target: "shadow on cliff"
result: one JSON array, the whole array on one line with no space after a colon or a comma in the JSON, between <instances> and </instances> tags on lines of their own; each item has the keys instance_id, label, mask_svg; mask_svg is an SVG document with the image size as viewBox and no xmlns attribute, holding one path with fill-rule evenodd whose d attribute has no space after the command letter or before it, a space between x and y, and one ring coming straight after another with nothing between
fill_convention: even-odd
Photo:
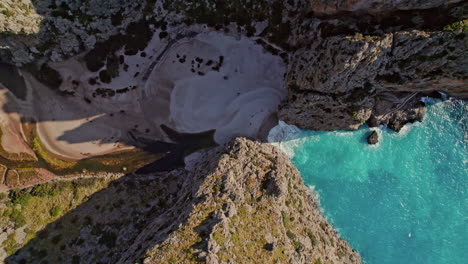
<instances>
[{"instance_id":1,"label":"shadow on cliff","mask_svg":"<svg viewBox=\"0 0 468 264\"><path fill-rule=\"evenodd\" d=\"M433 30L437 30L449 23L456 21L456 17L451 15L452 10L464 6L458 3L442 7L419 10L399 10L381 14L357 14L350 12L337 15L320 17L324 21L319 26L323 38L341 35L352 35L356 33L375 34L380 35L386 33L420 28ZM97 43L94 49L88 51L84 57L87 67L96 73L103 66L115 60L115 51L122 48L127 53L135 54L144 49L147 42L152 34L150 24L157 24L156 19L148 20L143 18L130 24L124 29L121 22L130 18L122 11L126 8L116 9L114 13L112 8L103 13L103 18L109 18L114 26L124 32L112 36L109 40ZM2 109L7 113L18 112L22 117L29 118L31 109L24 110L19 106L27 95L24 81L13 66L5 64L0 62L0 82L4 83L12 92L6 94L7 100ZM68 5L64 2L58 3L47 3L43 1L32 0L32 4L38 14L44 17L53 17L67 22L78 20L86 24L93 20L81 9L91 8L97 3L100 11L102 3L86 2L82 8L78 8L73 2ZM51 88L60 84L60 76L46 64L33 63L24 68L56 93L63 96L63 101L67 102L68 98L74 96L73 87L67 87L68 93ZM91 115L85 111L75 111L72 117L63 116L50 118L42 117L35 122L58 121L66 121L90 118L101 114L102 116L93 120L93 125L106 125L106 119L112 118L119 123L123 114L122 109L116 109L114 113L95 113ZM109 138L104 138L97 134L86 133L91 126L89 122L66 132L56 139L70 143L78 143L94 141L101 143L107 143L111 142ZM38 33L34 35L27 35L23 34L5 36L6 43L13 41L19 46L27 46L25 43L51 35L61 33L48 31L58 30L48 22L46 18ZM152 11L150 3L156 1L149 1L142 4L133 11L141 9L145 12ZM346 21L349 26L333 26L332 22L338 19ZM45 42L42 50L55 44L59 39L49 38L51 42ZM125 136L122 143L129 145L135 145L134 139ZM85 40L78 38L80 49L83 50ZM91 98L77 98L87 102L92 106ZM318 14L310 13L303 16L318 17ZM128 130L130 132L137 132L137 128ZM113 7L119 4L105 3ZM167 148L163 148L158 152L166 152ZM120 69L123 65L116 65ZM96 88L100 85L98 81Z\"/></svg>"},{"instance_id":2,"label":"shadow on cliff","mask_svg":"<svg viewBox=\"0 0 468 264\"><path fill-rule=\"evenodd\" d=\"M144 132L135 128L138 124L133 128L128 129L126 135L117 140L110 136L103 137L103 134L89 133L96 125L101 126L106 126L106 119L109 118L109 113L103 113L104 115L87 122L73 129L67 131L55 139L70 143L97 142L101 144L121 142L129 146L133 146L148 152L158 154L164 154L163 158L139 170L138 172L145 173L156 171L166 171L184 165L183 158L187 155L200 149L215 146L214 135L214 130L198 133L180 133L164 124L159 127L171 142L167 142L151 140ZM24 106L27 94L25 81L14 66L0 62L0 83L4 85L10 92L4 93L5 101L3 107L3 111L7 113L18 113L21 117L23 121L36 123L50 121L54 122L78 120L93 117L79 110L74 116L74 120L65 116L61 119L39 119L35 118L31 119L31 109ZM126 113L116 113L116 115L123 115ZM5 89L0 87L0 92Z\"/></svg>"},{"instance_id":3,"label":"shadow on cliff","mask_svg":"<svg viewBox=\"0 0 468 264\"><path fill-rule=\"evenodd\" d=\"M421 10L400 10L379 14L357 14L349 12L334 16L319 17L324 20L319 26L323 38L341 35L352 35L358 32L368 34L375 34L380 35L385 33L422 28L437 30L450 22L454 22L457 18L451 15L451 10L463 6L459 3L446 6ZM88 51L84 57L88 68L96 72L105 65L115 60L115 50L124 49L126 53L136 54L143 49L152 33L149 29L151 24L155 25L159 22L142 19L129 24L128 28L122 28L122 21L130 18L123 13L124 8L117 9L115 3L97 3L100 10L103 4L111 6L104 14L111 21L113 26L121 28L126 33L113 35L108 41L98 42L93 50ZM12 92L6 94L6 102L3 106L3 110L8 113L18 113L27 120L31 114L31 109L20 107L27 95L24 81L14 66L8 65L0 62L0 82L5 84ZM33 0L32 4L38 14L44 17L53 17L66 24L77 19L89 24L92 19L80 10L92 7L95 2L90 2L81 8L75 6L73 2L69 5L64 2L58 3ZM33 63L23 68L63 98L63 102L68 102L69 98L75 96L72 87L65 92L52 89L60 83L60 76L46 64ZM56 139L70 143L79 143L96 141L100 144L115 142L96 133L84 133L89 131L90 122L65 132ZM101 117L93 119L93 125L106 126L106 120L113 117L118 123L120 116L126 114L120 109L116 109L114 113L95 113L91 115L85 111L75 111L72 117L64 115L52 118L42 117L35 122L80 120L100 115ZM6 43L15 42L19 46L28 46L23 44L52 33L48 31L58 30L44 22L38 33L34 35L27 35L23 34L6 36ZM177 150L172 151L171 146L162 144L152 146L151 151L159 153L173 152L178 156L182 145L178 144ZM149 12L155 1L147 1L132 11L142 8L144 12ZM126 136L121 139L125 145L136 145L135 138L131 136ZM338 19L346 21L349 26L333 26L332 22ZM142 137L145 133L144 129L130 128L127 132L137 134L139 129ZM84 49L84 39L78 38L80 49ZM91 98L76 98L88 102L92 107ZM309 16L318 17L318 14L308 13ZM55 44L47 43L44 49ZM98 82L96 88L103 84ZM119 70L123 65L118 65ZM52 34L59 34L57 31ZM74 102L70 100L70 104Z\"/></svg>"},{"instance_id":4,"label":"shadow on cliff","mask_svg":"<svg viewBox=\"0 0 468 264\"><path fill-rule=\"evenodd\" d=\"M89 196L85 202L48 225L42 230L37 233L35 237L15 253L6 259L5 264L34 263L142 263L145 253L167 239L182 224L186 223L195 205L203 200L203 196L198 198L197 193L206 176L213 172L215 168L206 164L199 168L190 172L183 169L178 169L163 173L155 173L150 175L128 174L110 183L108 187ZM213 216L208 216L207 220L201 226L194 228L194 232L201 234L209 234L216 223ZM192 246L194 251L207 249L203 241ZM221 155L221 151L211 157L216 165Z\"/></svg>"},{"instance_id":5,"label":"shadow on cliff","mask_svg":"<svg viewBox=\"0 0 468 264\"><path fill-rule=\"evenodd\" d=\"M93 120L66 131L55 139L71 143L97 142L97 144L116 143L137 147L151 153L165 154L165 157L146 167L139 172L162 171L169 170L183 165L183 157L188 154L199 149L216 145L213 138L214 130L195 134L179 133L167 126L151 127L151 130L160 130L170 142L153 141L149 140L149 128L143 129L141 125L136 123L126 126L129 130L123 131L123 136L117 139L102 133L90 133L95 126L106 127L112 117L114 123L128 122L131 118L121 109L117 106L114 113L94 111L83 111L78 108L68 110L75 110L72 115L63 114L50 116L44 115L38 117L35 113L38 109L27 100L40 100L51 94L56 99L46 103L55 104L61 104L54 110L58 111L70 105L82 102L86 106L86 101L92 108L91 99L74 97L73 87L67 87L68 92L60 91L58 87L63 80L58 73L40 60L24 65L21 70L31 73L36 79L50 89L42 94L36 90L28 91L27 86L17 67L2 61L0 56L0 81L9 91L4 94L3 109L4 113L18 113L23 121L36 123L47 122L73 121L84 119ZM48 23L48 19L52 17L65 26L69 22L79 18L90 24L89 17L85 17L79 6L74 6L73 2L69 4L52 2L37 1L33 0L31 8L35 9L38 14L45 18L37 34L12 34L0 33L0 43L5 43L13 47L27 47L27 43L46 37L53 43L47 42L36 48L40 51L54 45L53 42L60 41L46 35L59 34L53 24ZM129 24L124 35L119 34L110 41L98 43L95 49L91 50L88 57L93 66L106 60L114 50L107 48L118 42L127 52L136 53L143 49L150 33L148 23L143 19ZM104 12L102 19L108 17L116 28L121 26L123 20L134 20L130 15L125 15L118 3L103 3L114 8L102 9L101 3L88 3L85 8L90 8L98 4L101 11L92 12ZM80 49L84 49L83 40L78 37ZM144 30L137 26L144 24ZM0 85L0 92L4 89ZM138 38L146 38L146 40L141 40ZM97 81L97 87L101 84Z\"/></svg>"},{"instance_id":6,"label":"shadow on cliff","mask_svg":"<svg viewBox=\"0 0 468 264\"><path fill-rule=\"evenodd\" d=\"M187 221L189 215L197 201L194 197L202 181L183 176L182 171L173 171L163 174L148 175L128 174L115 181L108 187L88 197L87 201L47 226L15 254L6 259L6 264L21 263L138 263L144 256L145 252L168 238L177 227ZM139 170L141 173L170 170L183 165L183 157L187 154L199 149L213 145L213 131L195 135L191 134L182 134L167 127L161 128L174 143L149 141L141 138L130 130L125 144L136 146L146 151L156 153L171 153L164 158ZM17 112L24 117L28 116L16 102L25 98L25 84L15 68L5 64L0 64L0 81L10 88L11 94L7 94L7 100L3 110L7 112ZM89 124L85 124L62 135L59 139L73 143L78 143L75 136L82 133ZM344 34L355 34L352 29L331 28L328 32L329 36ZM74 19L61 7L55 6L55 12L65 19ZM42 78L46 83L55 82L53 73ZM87 141L98 140L102 143L107 143L106 139L91 136L85 139ZM91 117L82 112L73 117L79 119ZM70 119L58 120L42 119L35 122L56 121L66 121ZM22 38L34 38L34 36L22 36ZM39 15L44 10L38 9ZM201 245L194 245L195 250ZM362 26L367 28L369 22ZM397 24L394 28L401 27ZM70 95L64 94L64 98ZM204 232L197 229L196 232Z\"/></svg>"}]
</instances>

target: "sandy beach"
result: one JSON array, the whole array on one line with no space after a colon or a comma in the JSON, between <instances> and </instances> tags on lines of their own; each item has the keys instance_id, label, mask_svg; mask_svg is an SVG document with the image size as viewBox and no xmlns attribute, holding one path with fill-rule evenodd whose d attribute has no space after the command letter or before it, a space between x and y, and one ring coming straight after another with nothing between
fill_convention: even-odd
<instances>
[{"instance_id":1,"label":"sandy beach","mask_svg":"<svg viewBox=\"0 0 468 264\"><path fill-rule=\"evenodd\" d=\"M265 123L274 126L271 117L286 94L286 90L282 85L282 80L285 69L281 59L264 51L262 47L247 38L238 39L217 33L205 33L197 36L193 39L182 40L171 49L154 69L143 90L142 105L145 116L155 124L168 124L180 132L193 133L216 129L215 140L221 144L236 136L243 136L258 138L265 128Z\"/></svg>"},{"instance_id":2,"label":"sandy beach","mask_svg":"<svg viewBox=\"0 0 468 264\"><path fill-rule=\"evenodd\" d=\"M124 71L121 64L119 76L107 84L99 82L98 73L89 71L78 57L49 65L59 72L63 80L58 92L41 83L28 73L20 71L24 78L28 92L27 98L19 103L13 102L6 89L2 89L0 100L3 110L0 114L3 134L2 144L8 152L35 154L30 147L24 142L20 124L20 116L36 120L37 135L45 148L57 156L70 160L78 160L134 148L129 143L128 133L132 132L156 140L170 141L159 126L165 125L183 133L197 133L215 129L214 140L222 144L237 136L264 138L271 127L276 124L276 109L287 93L282 81L285 69L282 59L267 52L252 40L244 37L235 37L213 32L205 32L195 36L179 37L170 41L153 38L143 55L121 56L126 66ZM112 96L103 95L99 90L110 91ZM88 81L97 78L96 84ZM63 95L64 91L73 95ZM123 93L115 92L124 89Z\"/></svg>"}]
</instances>

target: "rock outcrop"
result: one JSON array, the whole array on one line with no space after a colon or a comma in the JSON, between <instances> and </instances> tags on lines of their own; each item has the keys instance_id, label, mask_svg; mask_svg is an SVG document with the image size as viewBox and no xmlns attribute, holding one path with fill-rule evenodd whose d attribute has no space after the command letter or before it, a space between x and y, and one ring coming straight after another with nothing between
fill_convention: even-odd
<instances>
[{"instance_id":1,"label":"rock outcrop","mask_svg":"<svg viewBox=\"0 0 468 264\"><path fill-rule=\"evenodd\" d=\"M208 151L198 160L193 165L186 177L203 181L198 189L192 189L192 195L198 203L194 205L187 222L181 226L166 239L147 253L146 263L167 263L174 259L185 263L193 257L212 263L313 263L318 261L336 263L359 263L360 259L347 243L337 237L336 233L320 214L311 191L305 187L299 174L282 152L268 144L253 142L243 138L237 138L225 149L219 148ZM143 242L150 234L138 239ZM156 226L160 221L155 221Z\"/></svg>"},{"instance_id":2,"label":"rock outcrop","mask_svg":"<svg viewBox=\"0 0 468 264\"><path fill-rule=\"evenodd\" d=\"M0 44L0 60L19 65L30 63L39 58L46 58L53 61L61 61L84 50L93 48L97 42L105 40L126 28L129 24L138 20L144 15L142 1L136 1L129 3L119 0L100 1L96 0L88 1L73 0L57 1L37 1L25 0L17 1L7 0L0 5Z\"/></svg>"},{"instance_id":3,"label":"rock outcrop","mask_svg":"<svg viewBox=\"0 0 468 264\"><path fill-rule=\"evenodd\" d=\"M190 5L184 0L152 0L131 2L119 0L17 1L8 0L0 6L0 60L17 65L37 64L41 70L48 64L42 62L60 61L78 54L90 71L97 72L104 66L119 70L117 50L135 55L146 47L157 28L160 38L172 42L178 38L180 25L187 31L215 30L253 37L271 53L281 56L289 67L284 79L290 94L278 111L279 119L302 128L320 130L353 130L368 122L371 127L384 124L397 131L407 122L422 120L425 109L418 99L435 91L442 91L452 96L467 97L467 42L465 5L459 0L411 1L407 0L377 1L266 0L262 1L232 0L219 5L203 0ZM218 147L190 156L188 167L148 176L127 175L45 228L16 254L7 258L7 263L42 263L100 263L195 263L199 261L210 263L360 263L360 257L336 233L320 214L313 196L285 155L270 145L239 138L226 147ZM42 79L63 81L48 65ZM102 91L116 92L109 87Z\"/></svg>"},{"instance_id":4,"label":"rock outcrop","mask_svg":"<svg viewBox=\"0 0 468 264\"><path fill-rule=\"evenodd\" d=\"M317 40L293 53L290 60L289 69L285 81L289 89L288 99L279 110L279 117L288 123L304 128L318 130L354 130L372 117L373 125L388 124L390 119L396 119L401 123L421 119L425 111L418 106L414 106L414 98L418 101L420 97L433 91L441 91L456 97L468 97L466 78L468 71L466 67L467 55L466 32L427 32L414 30L384 34L383 36L365 36L361 34L332 36ZM403 113L407 108L412 113Z\"/></svg>"},{"instance_id":5,"label":"rock outcrop","mask_svg":"<svg viewBox=\"0 0 468 264\"><path fill-rule=\"evenodd\" d=\"M196 153L188 157L186 168L150 175L131 175L125 176L110 184L108 188L90 196L87 201L45 228L32 240L14 255L7 258L6 263L41 263L45 261L58 263L230 263L360 263L360 256L343 240L339 238L336 232L320 214L314 196L304 184L297 170L280 150L270 144L256 142L243 138L237 138L227 145Z\"/></svg>"},{"instance_id":6,"label":"rock outcrop","mask_svg":"<svg viewBox=\"0 0 468 264\"><path fill-rule=\"evenodd\" d=\"M98 67L117 50L125 46L125 50L142 49L146 44L152 27L170 31L171 26L182 24L189 26L200 24L207 25L215 30L232 31L230 24L236 24L240 34L257 37L259 42L268 50L283 57L289 68L285 81L290 94L279 111L279 118L302 128L318 130L354 130L373 117L373 123L385 124L389 113L407 110L406 99L414 93L433 91L442 91L452 96L468 97L466 81L467 72L466 63L466 4L459 0L444 1L434 0L421 2L404 0L378 1L363 0L355 1L290 0L265 0L250 4L243 0L236 0L223 5L212 5L202 2L197 9L183 1L151 0L141 4L135 3L123 5L121 1L89 1L79 6L75 0L68 0L59 5L35 4L34 8L43 18L42 28L37 34L9 35L0 41L0 56L16 64L23 64L42 58L58 61L86 50L90 50L84 58L90 68L94 59ZM390 102L384 110L385 117L380 117L383 101ZM8 11L12 8L22 14L21 7L8 4ZM398 115L401 122L405 123L403 115ZM5 31L17 32L10 27ZM142 41L136 40L134 36L140 36Z\"/></svg>"},{"instance_id":7,"label":"rock outcrop","mask_svg":"<svg viewBox=\"0 0 468 264\"><path fill-rule=\"evenodd\" d=\"M367 141L369 145L370 144L373 145L378 143L378 135L376 131L374 131L367 137Z\"/></svg>"}]
</instances>

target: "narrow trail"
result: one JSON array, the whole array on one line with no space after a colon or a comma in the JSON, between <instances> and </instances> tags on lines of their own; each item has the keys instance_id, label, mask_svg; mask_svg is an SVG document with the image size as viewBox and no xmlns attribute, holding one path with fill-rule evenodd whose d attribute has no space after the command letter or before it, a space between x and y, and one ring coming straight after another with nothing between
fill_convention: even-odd
<instances>
[{"instance_id":1,"label":"narrow trail","mask_svg":"<svg viewBox=\"0 0 468 264\"><path fill-rule=\"evenodd\" d=\"M415 92L408 96L402 99L404 100L397 103L399 105L396 108L388 110L387 112L382 115L385 116L395 112L399 110L403 107L412 99L418 94L419 94L419 92Z\"/></svg>"}]
</instances>

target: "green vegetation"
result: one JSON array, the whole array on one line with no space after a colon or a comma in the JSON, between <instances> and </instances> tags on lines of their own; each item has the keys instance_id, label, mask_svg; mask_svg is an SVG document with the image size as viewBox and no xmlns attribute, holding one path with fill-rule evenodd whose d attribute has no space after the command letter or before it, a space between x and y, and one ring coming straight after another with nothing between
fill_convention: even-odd
<instances>
[{"instance_id":1,"label":"green vegetation","mask_svg":"<svg viewBox=\"0 0 468 264\"><path fill-rule=\"evenodd\" d=\"M382 37L378 36L368 35L364 35L361 33L355 33L355 38L359 40L363 40L367 42L373 42L378 41L382 39Z\"/></svg>"},{"instance_id":2,"label":"green vegetation","mask_svg":"<svg viewBox=\"0 0 468 264\"><path fill-rule=\"evenodd\" d=\"M285 212L280 213L282 214L282 218L283 224L286 229L289 229L290 222L290 218L289 217Z\"/></svg>"},{"instance_id":3,"label":"green vegetation","mask_svg":"<svg viewBox=\"0 0 468 264\"><path fill-rule=\"evenodd\" d=\"M14 190L10 192L8 196L10 198L10 202L14 205L20 205L23 207L28 205L31 198L32 197L30 193L26 191L22 190Z\"/></svg>"},{"instance_id":4,"label":"green vegetation","mask_svg":"<svg viewBox=\"0 0 468 264\"><path fill-rule=\"evenodd\" d=\"M151 39L153 31L150 28L149 23L145 20L141 20L141 21L130 23L126 29L124 34L118 34L111 37L106 41L97 43L94 48L85 55L84 58L87 68L91 71L96 72L106 65L108 67L102 75L102 76L106 82L110 82L110 80L118 74L119 61L115 54L119 50L123 48L126 55L134 55L143 50Z\"/></svg>"},{"instance_id":5,"label":"green vegetation","mask_svg":"<svg viewBox=\"0 0 468 264\"><path fill-rule=\"evenodd\" d=\"M53 207L50 210L50 216L53 218L55 218L61 215L62 215L62 211L61 206L58 205Z\"/></svg>"},{"instance_id":6,"label":"green vegetation","mask_svg":"<svg viewBox=\"0 0 468 264\"><path fill-rule=\"evenodd\" d=\"M0 210L0 224L5 226L14 225L16 229L26 225L26 240L21 244L17 244L14 237L14 233L10 234L8 238L1 246L5 248L8 254L12 254L19 248L33 238L39 230L71 210L86 200L88 196L106 187L114 179L110 178L90 178L86 179L81 179L66 181L52 182L21 190L14 190L9 193L8 198L0 201L4 205Z\"/></svg>"},{"instance_id":7,"label":"green vegetation","mask_svg":"<svg viewBox=\"0 0 468 264\"><path fill-rule=\"evenodd\" d=\"M468 30L468 19L466 19L448 25L443 28L444 31L457 32L467 32Z\"/></svg>"},{"instance_id":8,"label":"green vegetation","mask_svg":"<svg viewBox=\"0 0 468 264\"><path fill-rule=\"evenodd\" d=\"M307 234L311 242L312 247L315 247L318 243L318 241L314 234L313 234L310 230Z\"/></svg>"},{"instance_id":9,"label":"green vegetation","mask_svg":"<svg viewBox=\"0 0 468 264\"><path fill-rule=\"evenodd\" d=\"M255 209L244 205L239 208L237 215L233 216L230 223L230 227L232 231L230 235L230 241L228 241L220 231L215 230L213 237L217 243L221 246L222 250L219 251L218 256L221 262L227 262L233 254L239 257L238 261L241 263L286 263L288 258L284 253L284 249L280 247L274 248L272 254L265 254L265 250L264 246L267 242L264 235L252 236L252 233L263 234L270 232L276 237L282 232L281 227L275 220L274 216L270 214L267 205L259 201L260 206ZM230 244L234 244L234 247L227 251L226 247Z\"/></svg>"},{"instance_id":10,"label":"green vegetation","mask_svg":"<svg viewBox=\"0 0 468 264\"><path fill-rule=\"evenodd\" d=\"M14 253L15 249L16 243L14 236L14 233L13 233L9 235L8 234L7 240L4 241L2 245L7 253L8 254L10 255Z\"/></svg>"},{"instance_id":11,"label":"green vegetation","mask_svg":"<svg viewBox=\"0 0 468 264\"><path fill-rule=\"evenodd\" d=\"M1 13L7 17L11 17L15 15L15 13L13 11L7 9L0 11L0 13Z\"/></svg>"},{"instance_id":12,"label":"green vegetation","mask_svg":"<svg viewBox=\"0 0 468 264\"><path fill-rule=\"evenodd\" d=\"M66 160L54 154L47 150L36 135L36 127L34 123L24 123L23 126L28 143L32 147L37 159L25 153L17 154L12 154L7 152L0 146L0 179L7 169L10 176L6 179L12 183L8 186L17 186L27 182L31 182L37 177L35 169L40 168L46 169L58 175L67 175L81 173L85 173L112 172L116 173L126 171L132 171L158 159L161 155L146 153L139 150L125 151L113 154L75 161Z\"/></svg>"},{"instance_id":13,"label":"green vegetation","mask_svg":"<svg viewBox=\"0 0 468 264\"><path fill-rule=\"evenodd\" d=\"M31 9L31 6L29 4L25 4L23 3L18 6L20 10L22 10L25 16L26 16L30 15L32 7Z\"/></svg>"},{"instance_id":14,"label":"green vegetation","mask_svg":"<svg viewBox=\"0 0 468 264\"><path fill-rule=\"evenodd\" d=\"M32 141L33 145L32 146L35 153L51 167L56 170L60 170L72 168L77 164L76 162L66 161L54 156L53 154L45 150L45 149L40 141L38 137L34 137Z\"/></svg>"}]
</instances>

